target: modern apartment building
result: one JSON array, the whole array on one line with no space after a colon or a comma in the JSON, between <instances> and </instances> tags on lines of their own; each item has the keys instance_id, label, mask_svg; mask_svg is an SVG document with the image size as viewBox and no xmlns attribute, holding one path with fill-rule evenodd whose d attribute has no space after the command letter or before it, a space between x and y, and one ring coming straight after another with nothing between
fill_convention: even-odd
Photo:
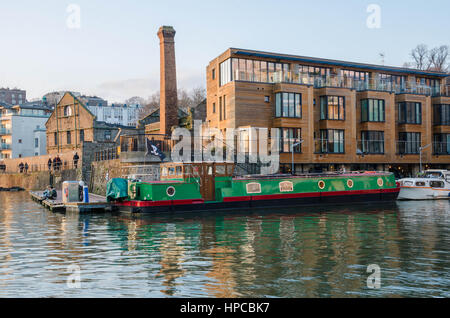
<instances>
[{"instance_id":1,"label":"modern apartment building","mask_svg":"<svg viewBox=\"0 0 450 318\"><path fill-rule=\"evenodd\" d=\"M0 103L0 159L29 157L32 156L38 156L46 154L45 124L50 116L51 110L39 103L27 103L20 105L13 106Z\"/></svg>"},{"instance_id":2,"label":"modern apartment building","mask_svg":"<svg viewBox=\"0 0 450 318\"><path fill-rule=\"evenodd\" d=\"M249 141L248 132L251 128L280 128L280 159L282 171L290 171L293 150L296 171L347 170L369 169L390 170L405 175L417 172L422 158L423 167L450 168L450 92L446 83L447 74L402 68L306 57L241 49L230 48L207 65L207 126L220 129L224 132L226 128L240 129ZM298 141L304 141L300 146L292 147Z\"/></svg>"},{"instance_id":3,"label":"modern apartment building","mask_svg":"<svg viewBox=\"0 0 450 318\"><path fill-rule=\"evenodd\" d=\"M4 88L0 88L0 102L7 103L13 105L19 105L23 104L27 102L26 97L26 92L25 90L15 89Z\"/></svg>"}]
</instances>

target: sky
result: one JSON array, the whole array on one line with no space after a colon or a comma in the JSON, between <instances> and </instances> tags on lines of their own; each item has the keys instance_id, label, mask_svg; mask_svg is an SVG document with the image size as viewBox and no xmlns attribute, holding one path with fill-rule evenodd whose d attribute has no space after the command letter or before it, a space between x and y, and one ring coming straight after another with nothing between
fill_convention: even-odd
<instances>
[{"instance_id":1,"label":"sky","mask_svg":"<svg viewBox=\"0 0 450 318\"><path fill-rule=\"evenodd\" d=\"M378 0L307 1L299 0L229 0L225 1L181 0L162 1L144 0L40 0L0 0L0 87L16 87L27 90L27 100L38 98L51 91L68 90L104 97L111 102L121 102L133 96L148 97L159 90L159 41L156 34L161 25L172 25L176 31L176 52L178 87L189 90L195 87L206 87L206 67L210 61L231 47L375 64L383 64L379 53L385 53L384 65L401 66L410 60L409 51L422 42L430 47L450 44L450 1L446 0Z\"/></svg>"}]
</instances>

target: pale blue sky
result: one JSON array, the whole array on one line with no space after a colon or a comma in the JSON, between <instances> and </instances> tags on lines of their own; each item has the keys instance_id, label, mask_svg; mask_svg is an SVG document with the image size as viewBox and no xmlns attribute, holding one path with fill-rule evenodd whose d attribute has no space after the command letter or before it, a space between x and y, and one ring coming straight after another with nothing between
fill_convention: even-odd
<instances>
[{"instance_id":1,"label":"pale blue sky","mask_svg":"<svg viewBox=\"0 0 450 318\"><path fill-rule=\"evenodd\" d=\"M0 86L19 87L28 91L28 99L40 97L47 92L64 89L99 95L113 101L122 101L126 98L136 95L147 97L159 89L159 44L156 33L160 25L173 25L177 32L176 43L178 86L187 89L205 85L205 69L208 62L230 47L235 47L309 56L381 64L379 53L385 52L385 65L402 66L409 58L409 51L418 44L423 43L431 47L450 43L450 0L397 0L381 1L347 0L343 1L233 0L224 1L182 0L161 1L143 0L70 0L18 0L12 1L0 0ZM367 8L371 4L378 4L381 9L381 29L371 29L366 26ZM81 29L70 29L65 25L69 15L65 10L72 2L81 8Z\"/></svg>"}]
</instances>

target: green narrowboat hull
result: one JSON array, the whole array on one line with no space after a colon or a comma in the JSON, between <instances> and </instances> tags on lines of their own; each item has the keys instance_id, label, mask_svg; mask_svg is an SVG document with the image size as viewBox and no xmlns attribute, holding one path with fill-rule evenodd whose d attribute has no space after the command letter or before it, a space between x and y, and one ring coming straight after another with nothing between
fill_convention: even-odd
<instances>
[{"instance_id":1,"label":"green narrowboat hull","mask_svg":"<svg viewBox=\"0 0 450 318\"><path fill-rule=\"evenodd\" d=\"M128 182L128 198L114 203L120 211L134 213L182 211L202 211L226 209L312 205L319 204L335 204L363 202L396 201L400 189L396 183L394 175L390 173L350 173L348 174L334 174L289 176L285 175L273 176L225 177L215 177L212 191L214 191L214 200L205 201L202 191L203 185L201 179L195 178L157 182Z\"/></svg>"}]
</instances>

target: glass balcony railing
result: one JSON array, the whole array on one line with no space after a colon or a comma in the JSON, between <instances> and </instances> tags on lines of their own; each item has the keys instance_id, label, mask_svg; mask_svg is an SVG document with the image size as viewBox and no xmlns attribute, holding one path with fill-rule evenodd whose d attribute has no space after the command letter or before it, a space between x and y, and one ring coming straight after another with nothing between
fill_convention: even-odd
<instances>
[{"instance_id":1,"label":"glass balcony railing","mask_svg":"<svg viewBox=\"0 0 450 318\"><path fill-rule=\"evenodd\" d=\"M368 155L385 154L385 141L383 140L358 140L357 143L357 155Z\"/></svg>"},{"instance_id":2,"label":"glass balcony railing","mask_svg":"<svg viewBox=\"0 0 450 318\"><path fill-rule=\"evenodd\" d=\"M11 149L11 145L10 144L2 143L0 145L0 150L9 150Z\"/></svg>"},{"instance_id":3,"label":"glass balcony railing","mask_svg":"<svg viewBox=\"0 0 450 318\"><path fill-rule=\"evenodd\" d=\"M450 155L450 141L448 142L434 142L433 145L433 154L436 155Z\"/></svg>"},{"instance_id":4,"label":"glass balcony railing","mask_svg":"<svg viewBox=\"0 0 450 318\"><path fill-rule=\"evenodd\" d=\"M397 141L397 154L402 155L416 155L420 154L420 149L421 145L420 142L414 141Z\"/></svg>"}]
</instances>

